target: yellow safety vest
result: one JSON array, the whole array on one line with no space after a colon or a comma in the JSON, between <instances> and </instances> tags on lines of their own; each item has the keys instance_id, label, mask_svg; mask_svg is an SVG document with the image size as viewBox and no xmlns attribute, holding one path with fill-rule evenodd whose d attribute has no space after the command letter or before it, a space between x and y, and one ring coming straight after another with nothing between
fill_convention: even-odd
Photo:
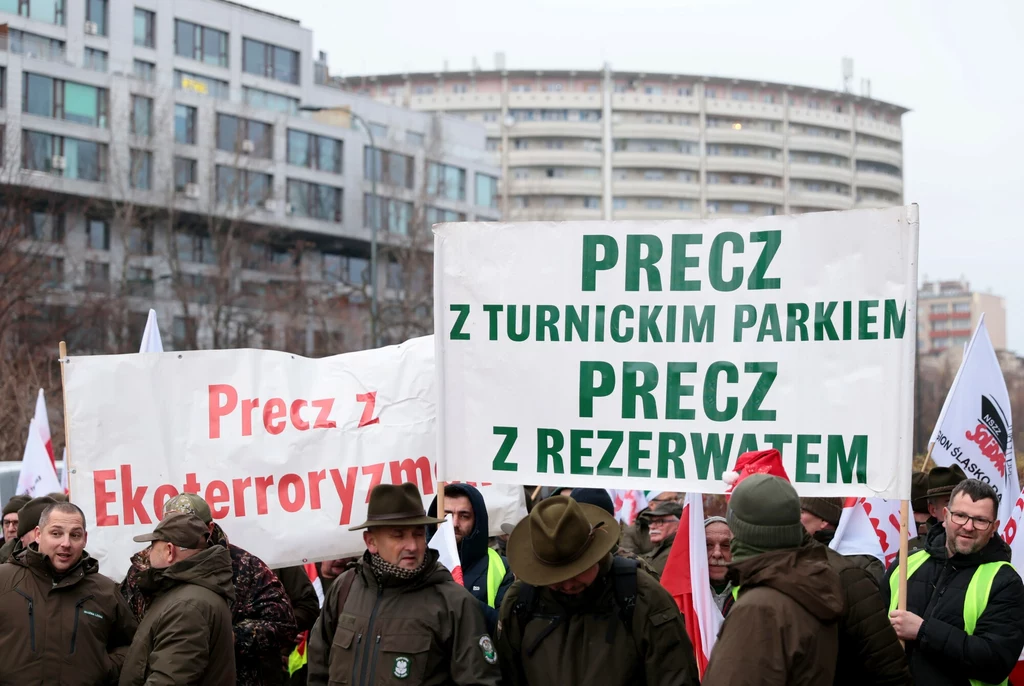
<instances>
[{"instance_id":1,"label":"yellow safety vest","mask_svg":"<svg viewBox=\"0 0 1024 686\"><path fill-rule=\"evenodd\" d=\"M489 606L494 608L501 583L506 574L506 569L499 553L492 548L488 548L487 591L487 601Z\"/></svg>"},{"instance_id":2,"label":"yellow safety vest","mask_svg":"<svg viewBox=\"0 0 1024 686\"><path fill-rule=\"evenodd\" d=\"M1001 561L982 564L976 568L966 591L963 611L964 615L964 630L969 635L973 635L978 620L986 608L995 576L1003 566L1011 566L1009 562ZM908 557L907 564L907 575L908 579L929 559L928 551L920 551ZM897 610L898 596L898 567L890 576L890 612ZM988 686L987 682L974 679L970 679L971 686ZM1004 680L996 686L1005 686L1009 680Z\"/></svg>"}]
</instances>

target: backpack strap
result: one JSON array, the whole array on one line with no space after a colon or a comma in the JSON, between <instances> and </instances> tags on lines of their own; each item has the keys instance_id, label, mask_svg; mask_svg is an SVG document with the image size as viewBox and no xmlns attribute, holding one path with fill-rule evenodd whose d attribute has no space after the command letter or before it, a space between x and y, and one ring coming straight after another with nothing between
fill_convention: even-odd
<instances>
[{"instance_id":1,"label":"backpack strap","mask_svg":"<svg viewBox=\"0 0 1024 686\"><path fill-rule=\"evenodd\" d=\"M632 636L633 628L633 619L637 598L637 571L640 565L636 560L618 556L613 556L613 563L611 573L615 601L619 611L618 616L628 634ZM606 640L609 644L613 643L617 623L613 621L609 623Z\"/></svg>"}]
</instances>

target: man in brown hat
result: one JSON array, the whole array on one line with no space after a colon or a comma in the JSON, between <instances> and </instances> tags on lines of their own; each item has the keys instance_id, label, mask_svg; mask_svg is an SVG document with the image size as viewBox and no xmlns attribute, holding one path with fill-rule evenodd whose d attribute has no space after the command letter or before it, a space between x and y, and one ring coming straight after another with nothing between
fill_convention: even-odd
<instances>
[{"instance_id":1,"label":"man in brown hat","mask_svg":"<svg viewBox=\"0 0 1024 686\"><path fill-rule=\"evenodd\" d=\"M936 525L943 525L944 512L949 503L951 494L955 487L967 477L959 465L955 464L951 467L936 467L928 472L927 481L927 489L923 495L912 495L916 510L921 502L925 502L928 516L924 524L926 532L908 541L908 549L912 551L925 549L927 532Z\"/></svg>"},{"instance_id":2,"label":"man in brown hat","mask_svg":"<svg viewBox=\"0 0 1024 686\"><path fill-rule=\"evenodd\" d=\"M138 580L140 588L152 597L145 615L136 632L120 675L120 686L134 686L144 684L185 684L199 686L218 686L235 683L235 663L230 602L234 600L231 558L227 548L210 544L207 526L196 515L173 513L165 516L152 533L133 537L135 542L149 542L149 565Z\"/></svg>"},{"instance_id":3,"label":"man in brown hat","mask_svg":"<svg viewBox=\"0 0 1024 686\"><path fill-rule=\"evenodd\" d=\"M638 519L644 523L649 533L649 539L653 547L648 553L644 554L644 558L659 575L663 573L669 557L680 523L683 508L676 500L661 500L652 502L650 506L638 514Z\"/></svg>"},{"instance_id":4,"label":"man in brown hat","mask_svg":"<svg viewBox=\"0 0 1024 686\"><path fill-rule=\"evenodd\" d=\"M809 535L815 540L826 546L830 545L834 537L843 512L843 499L836 497L803 497L801 501L801 523ZM874 580L876 585L880 584L885 575L885 567L881 560L872 555L865 554L843 556L854 565L868 572Z\"/></svg>"},{"instance_id":5,"label":"man in brown hat","mask_svg":"<svg viewBox=\"0 0 1024 686\"><path fill-rule=\"evenodd\" d=\"M380 484L371 491L367 521L349 530L362 530L367 549L362 558L335 580L324 600L321 614L310 634L308 658L308 685L313 686L339 683L370 684L399 682L414 686L422 684L447 684L495 686L502 681L497 655L477 600L438 562L438 552L427 548L426 526L444 521L426 515L417 486L409 483L398 485Z\"/></svg>"},{"instance_id":6,"label":"man in brown hat","mask_svg":"<svg viewBox=\"0 0 1024 686\"><path fill-rule=\"evenodd\" d=\"M557 684L601 684L607 686L642 684L649 686L699 684L695 658L681 614L670 594L632 560L612 556L621 534L613 516L601 508L558 495L542 502L511 532L506 549L509 561L517 579L502 602L498 633L498 647L505 683L519 686Z\"/></svg>"}]
</instances>

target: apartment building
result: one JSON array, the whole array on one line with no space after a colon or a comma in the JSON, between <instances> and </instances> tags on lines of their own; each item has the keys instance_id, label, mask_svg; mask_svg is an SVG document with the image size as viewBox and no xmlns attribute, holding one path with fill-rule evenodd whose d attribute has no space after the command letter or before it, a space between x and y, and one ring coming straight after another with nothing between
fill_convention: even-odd
<instances>
[{"instance_id":1,"label":"apartment building","mask_svg":"<svg viewBox=\"0 0 1024 686\"><path fill-rule=\"evenodd\" d=\"M970 339L982 315L994 349L1000 351L1007 349L1006 314L1004 298L990 293L982 293L971 290L969 282L962 280L925 281L918 291L918 350L922 353L938 353L951 348L961 350Z\"/></svg>"}]
</instances>

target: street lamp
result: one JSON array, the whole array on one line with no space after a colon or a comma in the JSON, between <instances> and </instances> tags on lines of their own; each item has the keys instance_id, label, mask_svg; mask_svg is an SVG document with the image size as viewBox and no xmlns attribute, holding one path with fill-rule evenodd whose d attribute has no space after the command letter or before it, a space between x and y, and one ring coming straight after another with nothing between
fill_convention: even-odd
<instances>
[{"instance_id":1,"label":"street lamp","mask_svg":"<svg viewBox=\"0 0 1024 686\"><path fill-rule=\"evenodd\" d=\"M371 245L370 268L371 296L371 338L373 347L379 347L378 324L378 228L377 224L383 214L377 193L377 161L378 153L371 128L363 118L347 107L333 108L329 107L303 106L299 110L308 112L333 111L344 112L350 119L359 124L365 131L369 139L371 151L371 206L374 217L371 223Z\"/></svg>"}]
</instances>

